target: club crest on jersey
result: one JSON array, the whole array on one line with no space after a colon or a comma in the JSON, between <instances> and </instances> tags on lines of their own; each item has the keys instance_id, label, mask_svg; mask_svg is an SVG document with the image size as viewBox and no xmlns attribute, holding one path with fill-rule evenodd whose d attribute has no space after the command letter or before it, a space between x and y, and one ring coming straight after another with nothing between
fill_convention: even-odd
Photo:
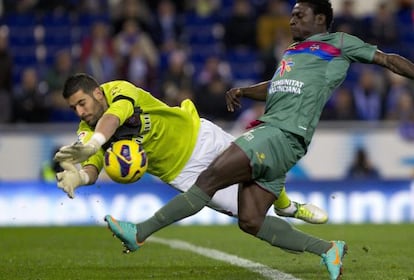
<instances>
[{"instance_id":1,"label":"club crest on jersey","mask_svg":"<svg viewBox=\"0 0 414 280\"><path fill-rule=\"evenodd\" d=\"M85 139L88 134L88 132L86 131L83 131L79 132L77 139L77 142L84 143L85 141Z\"/></svg>"},{"instance_id":2,"label":"club crest on jersey","mask_svg":"<svg viewBox=\"0 0 414 280\"><path fill-rule=\"evenodd\" d=\"M87 132L85 131L81 131L78 135L78 139L80 140L84 137L86 136Z\"/></svg>"},{"instance_id":3,"label":"club crest on jersey","mask_svg":"<svg viewBox=\"0 0 414 280\"><path fill-rule=\"evenodd\" d=\"M318 44L314 44L309 47L311 51L315 51L320 49L320 45Z\"/></svg>"},{"instance_id":4,"label":"club crest on jersey","mask_svg":"<svg viewBox=\"0 0 414 280\"><path fill-rule=\"evenodd\" d=\"M289 60L282 59L278 68L275 74L281 76L279 77L285 76L283 75L287 72L290 72L295 63L291 60L293 59L287 59Z\"/></svg>"}]
</instances>

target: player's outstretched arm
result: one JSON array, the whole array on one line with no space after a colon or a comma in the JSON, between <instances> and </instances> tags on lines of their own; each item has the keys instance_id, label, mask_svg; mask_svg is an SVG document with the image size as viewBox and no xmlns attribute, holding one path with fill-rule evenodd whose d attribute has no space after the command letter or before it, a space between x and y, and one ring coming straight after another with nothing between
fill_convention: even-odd
<instances>
[{"instance_id":1,"label":"player's outstretched arm","mask_svg":"<svg viewBox=\"0 0 414 280\"><path fill-rule=\"evenodd\" d=\"M67 194L69 198L74 198L75 194L75 189L83 185L88 185L93 184L97 179L98 175L98 171L95 166L89 165L86 166L80 170L77 169L75 165L69 162L61 162L60 165L64 170L56 174L57 184L59 188L63 190Z\"/></svg>"},{"instance_id":2,"label":"player's outstretched arm","mask_svg":"<svg viewBox=\"0 0 414 280\"><path fill-rule=\"evenodd\" d=\"M385 53L381 51L377 50L374 56L373 63L376 64L383 66L387 68L393 72L411 79L414 79L414 63L413 63L407 59L397 54Z\"/></svg>"},{"instance_id":3,"label":"player's outstretched arm","mask_svg":"<svg viewBox=\"0 0 414 280\"><path fill-rule=\"evenodd\" d=\"M265 101L267 96L267 89L269 85L270 81L266 81L251 86L240 88L232 88L226 92L226 99L227 107L228 111L233 112L236 107L236 109L241 107L240 98L245 97L255 100L261 101Z\"/></svg>"},{"instance_id":4,"label":"player's outstretched arm","mask_svg":"<svg viewBox=\"0 0 414 280\"><path fill-rule=\"evenodd\" d=\"M104 136L106 140L111 138L114 134L120 124L120 120L118 116L111 114L104 114L99 120L94 131L96 133L100 133Z\"/></svg>"},{"instance_id":5,"label":"player's outstretched arm","mask_svg":"<svg viewBox=\"0 0 414 280\"><path fill-rule=\"evenodd\" d=\"M120 122L118 117L114 115L110 114L104 114L99 120L95 129L94 133L88 142L84 143L77 142L71 145L61 147L55 155L54 160L59 162L63 162L80 163L86 161L90 157L96 153L101 147L115 132L118 127Z\"/></svg>"}]
</instances>

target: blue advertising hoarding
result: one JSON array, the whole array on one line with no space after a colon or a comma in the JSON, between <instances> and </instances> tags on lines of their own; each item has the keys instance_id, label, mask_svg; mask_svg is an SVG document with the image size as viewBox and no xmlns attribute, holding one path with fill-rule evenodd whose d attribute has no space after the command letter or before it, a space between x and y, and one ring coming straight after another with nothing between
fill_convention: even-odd
<instances>
[{"instance_id":1,"label":"blue advertising hoarding","mask_svg":"<svg viewBox=\"0 0 414 280\"><path fill-rule=\"evenodd\" d=\"M138 222L150 216L179 192L155 179L145 177L136 184L125 185L108 182L99 183L77 189L75 199L70 199L53 183L47 183L36 181L0 181L0 226L87 225L103 225L103 218L105 214L111 214L115 217ZM397 181L296 181L288 182L287 189L290 196L293 200L304 202L311 202L326 210L329 215L329 223L407 223L414 222L414 183L409 180ZM221 224L234 223L235 219L206 208L199 213L182 221L181 224ZM269 214L274 215L270 208Z\"/></svg>"}]
</instances>

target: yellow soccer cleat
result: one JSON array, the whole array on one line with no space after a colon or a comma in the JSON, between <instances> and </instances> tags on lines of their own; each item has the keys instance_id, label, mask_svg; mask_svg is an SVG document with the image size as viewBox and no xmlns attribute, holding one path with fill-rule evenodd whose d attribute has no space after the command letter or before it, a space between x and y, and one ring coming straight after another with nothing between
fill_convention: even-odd
<instances>
[{"instance_id":1,"label":"yellow soccer cleat","mask_svg":"<svg viewBox=\"0 0 414 280\"><path fill-rule=\"evenodd\" d=\"M286 211L285 209L279 209L275 207L274 208L275 213L279 216L284 217L290 217L299 219L312 224L323 224L327 222L328 220L328 216L326 212L322 209L312 204L307 203L303 204L301 204L297 202L292 201L296 207L296 211L294 213Z\"/></svg>"}]
</instances>

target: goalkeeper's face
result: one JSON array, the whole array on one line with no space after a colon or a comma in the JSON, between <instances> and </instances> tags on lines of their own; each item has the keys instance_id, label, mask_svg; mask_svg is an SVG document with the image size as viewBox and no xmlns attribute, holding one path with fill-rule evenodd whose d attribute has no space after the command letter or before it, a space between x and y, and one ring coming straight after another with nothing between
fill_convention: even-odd
<instances>
[{"instance_id":1,"label":"goalkeeper's face","mask_svg":"<svg viewBox=\"0 0 414 280\"><path fill-rule=\"evenodd\" d=\"M86 122L89 126L94 127L105 111L107 107L106 100L101 92L97 87L92 94L85 93L83 90L80 90L71 95L67 100L69 105L76 113L80 119Z\"/></svg>"}]
</instances>

